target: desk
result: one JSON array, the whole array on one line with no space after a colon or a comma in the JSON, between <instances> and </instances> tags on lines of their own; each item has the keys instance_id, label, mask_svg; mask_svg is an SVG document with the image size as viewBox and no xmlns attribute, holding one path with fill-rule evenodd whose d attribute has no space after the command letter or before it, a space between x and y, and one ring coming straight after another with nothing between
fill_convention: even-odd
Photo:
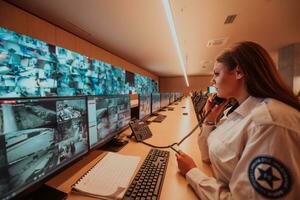
<instances>
[{"instance_id":1,"label":"desk","mask_svg":"<svg viewBox=\"0 0 300 200\"><path fill-rule=\"evenodd\" d=\"M196 116L193 107L193 105L190 98L185 98L176 105L171 106L175 107L174 111L167 111L160 113L168 116L162 123L151 123L149 126L153 134L151 138L147 139L146 142L156 145L168 145L172 143L177 142L185 136L189 131L193 129L197 122ZM47 182L47 184L60 190L68 193L68 199L74 200L93 199L93 198L71 193L71 186L94 165L100 159L105 155L105 152L96 150L91 152L81 160L70 167ZM188 184L184 177L179 174L175 154L173 150L168 149L170 152L170 156L160 198L161 200L178 199L178 200L185 199L198 199L196 195ZM198 129L194 134L187 139L181 144L180 149L194 158L194 160L200 169L210 176L212 176L211 167L201 162L201 157L197 143L197 136L200 130ZM140 156L141 160L136 171L138 170L151 147L145 146L144 144L131 141L120 151L119 154ZM128 127L121 135L125 136L131 134L131 131ZM187 112L189 115L183 115L182 112ZM182 108L184 106L187 108Z\"/></svg>"}]
</instances>

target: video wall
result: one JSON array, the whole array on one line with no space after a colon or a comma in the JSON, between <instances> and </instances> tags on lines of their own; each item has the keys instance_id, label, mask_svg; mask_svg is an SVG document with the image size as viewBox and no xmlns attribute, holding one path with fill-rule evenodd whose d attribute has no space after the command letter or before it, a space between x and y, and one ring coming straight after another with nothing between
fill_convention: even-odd
<instances>
[{"instance_id":1,"label":"video wall","mask_svg":"<svg viewBox=\"0 0 300 200\"><path fill-rule=\"evenodd\" d=\"M89 95L116 94L121 94L138 93L142 94L158 92L158 82L136 73L134 73L134 85L130 84L125 81L125 70L121 68L113 66L111 64L100 61L60 47L49 44L44 42L0 27L0 95L2 98L7 97L22 97L45 96L66 96Z\"/></svg>"}]
</instances>

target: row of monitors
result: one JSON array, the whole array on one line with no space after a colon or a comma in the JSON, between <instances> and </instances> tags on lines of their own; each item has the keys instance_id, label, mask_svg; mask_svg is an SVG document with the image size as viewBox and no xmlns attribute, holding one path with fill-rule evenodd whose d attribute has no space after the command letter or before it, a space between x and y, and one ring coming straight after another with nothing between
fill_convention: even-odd
<instances>
[{"instance_id":1,"label":"row of monitors","mask_svg":"<svg viewBox=\"0 0 300 200\"><path fill-rule=\"evenodd\" d=\"M126 71L120 67L113 66L113 65L72 51L61 47L52 45L42 41L9 30L1 27L0 28L0 98L34 97L59 96L97 95L110 94L149 93L158 92L158 82L140 74Z\"/></svg>"},{"instance_id":2,"label":"row of monitors","mask_svg":"<svg viewBox=\"0 0 300 200\"><path fill-rule=\"evenodd\" d=\"M152 113L158 112L160 109L165 107L182 97L182 93L153 93L150 95L139 95L139 119L142 119L146 117Z\"/></svg>"},{"instance_id":3,"label":"row of monitors","mask_svg":"<svg viewBox=\"0 0 300 200\"><path fill-rule=\"evenodd\" d=\"M130 98L129 95L104 95L102 96L62 97L36 98L4 99L0 99L0 199L10 199L16 196L27 192L35 186L48 178L56 172L72 162L86 154L91 149L98 148L106 143L127 127L131 118ZM166 97L170 98L168 93L157 94L152 95L153 109L158 109L163 103L157 106L160 101L160 97L165 101ZM140 106L147 104L148 98L140 94Z\"/></svg>"}]
</instances>

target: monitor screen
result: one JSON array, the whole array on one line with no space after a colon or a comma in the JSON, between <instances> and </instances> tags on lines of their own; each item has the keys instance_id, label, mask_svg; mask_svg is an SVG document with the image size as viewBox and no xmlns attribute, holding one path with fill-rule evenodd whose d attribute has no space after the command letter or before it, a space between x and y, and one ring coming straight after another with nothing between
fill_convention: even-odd
<instances>
[{"instance_id":1,"label":"monitor screen","mask_svg":"<svg viewBox=\"0 0 300 200\"><path fill-rule=\"evenodd\" d=\"M208 93L216 93L217 91L215 87L213 86L209 86L208 89Z\"/></svg>"},{"instance_id":2,"label":"monitor screen","mask_svg":"<svg viewBox=\"0 0 300 200\"><path fill-rule=\"evenodd\" d=\"M48 98L14 99L4 99L0 100L0 167L1 174L0 179L0 199L10 199L39 182L39 184L56 171L88 152L87 133L86 99L83 97L73 97L71 98Z\"/></svg>"},{"instance_id":3,"label":"monitor screen","mask_svg":"<svg viewBox=\"0 0 300 200\"><path fill-rule=\"evenodd\" d=\"M109 141L119 133L125 128L127 127L131 118L130 107L130 99L129 95L105 95L101 96L92 96L88 97L88 108L89 138L89 142L90 148L94 148L99 147L103 145Z\"/></svg>"},{"instance_id":4,"label":"monitor screen","mask_svg":"<svg viewBox=\"0 0 300 200\"><path fill-rule=\"evenodd\" d=\"M20 97L29 96L45 96L56 95L57 83L55 76L56 61L55 56L55 47L42 41L28 37L0 27L0 82L1 86L0 91L0 98Z\"/></svg>"},{"instance_id":5,"label":"monitor screen","mask_svg":"<svg viewBox=\"0 0 300 200\"><path fill-rule=\"evenodd\" d=\"M139 119L142 119L151 114L151 95L143 95L139 94Z\"/></svg>"},{"instance_id":6,"label":"monitor screen","mask_svg":"<svg viewBox=\"0 0 300 200\"><path fill-rule=\"evenodd\" d=\"M169 93L169 102L172 103L174 102L174 93Z\"/></svg>"},{"instance_id":7,"label":"monitor screen","mask_svg":"<svg viewBox=\"0 0 300 200\"><path fill-rule=\"evenodd\" d=\"M168 106L169 104L169 93L161 93L161 106L162 108Z\"/></svg>"},{"instance_id":8,"label":"monitor screen","mask_svg":"<svg viewBox=\"0 0 300 200\"><path fill-rule=\"evenodd\" d=\"M152 93L151 103L152 101L151 108L151 113L158 111L160 108L160 93Z\"/></svg>"},{"instance_id":9,"label":"monitor screen","mask_svg":"<svg viewBox=\"0 0 300 200\"><path fill-rule=\"evenodd\" d=\"M125 83L127 83L131 86L134 86L134 73L127 71L126 72L125 79Z\"/></svg>"}]
</instances>

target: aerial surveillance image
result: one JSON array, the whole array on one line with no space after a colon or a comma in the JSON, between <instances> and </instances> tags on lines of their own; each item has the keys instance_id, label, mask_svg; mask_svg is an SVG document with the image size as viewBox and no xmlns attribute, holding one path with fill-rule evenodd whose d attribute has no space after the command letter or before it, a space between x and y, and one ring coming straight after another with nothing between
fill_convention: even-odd
<instances>
[{"instance_id":1,"label":"aerial surveillance image","mask_svg":"<svg viewBox=\"0 0 300 200\"><path fill-rule=\"evenodd\" d=\"M0 85L1 83L0 93L1 97L13 97L36 96L43 96L56 95L57 82L55 78L55 70L56 64L55 51L55 47L44 42L21 34L16 33L0 27Z\"/></svg>"},{"instance_id":2,"label":"aerial surveillance image","mask_svg":"<svg viewBox=\"0 0 300 200\"><path fill-rule=\"evenodd\" d=\"M58 99L25 99L21 100L1 101L0 106L0 168L1 172L0 183L0 188L1 198L7 194L14 194L50 174L57 169L68 163L87 151L86 112L85 99L70 99L66 100Z\"/></svg>"},{"instance_id":3,"label":"aerial surveillance image","mask_svg":"<svg viewBox=\"0 0 300 200\"><path fill-rule=\"evenodd\" d=\"M131 117L130 112L130 99L129 95L104 95L100 96L90 97L88 101L89 107L88 105L89 115L89 137L90 145L92 148L96 146L101 143L106 143L104 142L108 140L117 135L119 131L120 131L128 125Z\"/></svg>"}]
</instances>

